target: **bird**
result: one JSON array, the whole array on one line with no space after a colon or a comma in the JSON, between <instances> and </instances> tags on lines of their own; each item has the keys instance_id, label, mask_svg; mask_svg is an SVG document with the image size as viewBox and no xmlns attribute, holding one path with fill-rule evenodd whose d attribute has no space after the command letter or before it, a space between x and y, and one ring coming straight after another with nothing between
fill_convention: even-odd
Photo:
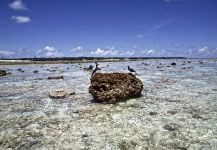
<instances>
[{"instance_id":1,"label":"bird","mask_svg":"<svg viewBox=\"0 0 217 150\"><path fill-rule=\"evenodd\" d=\"M92 75L95 73L97 72L95 71L102 70L98 67L98 63L96 63L96 68L93 70Z\"/></svg>"},{"instance_id":2,"label":"bird","mask_svg":"<svg viewBox=\"0 0 217 150\"><path fill-rule=\"evenodd\" d=\"M128 66L127 66L129 71L131 72L135 72L136 74L136 71Z\"/></svg>"}]
</instances>

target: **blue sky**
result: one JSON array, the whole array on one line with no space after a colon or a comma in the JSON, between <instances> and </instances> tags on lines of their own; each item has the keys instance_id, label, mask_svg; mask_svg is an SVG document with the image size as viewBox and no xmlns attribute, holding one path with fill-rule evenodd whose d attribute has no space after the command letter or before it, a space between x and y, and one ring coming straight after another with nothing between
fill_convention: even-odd
<instances>
[{"instance_id":1,"label":"blue sky","mask_svg":"<svg viewBox=\"0 0 217 150\"><path fill-rule=\"evenodd\" d=\"M0 0L0 57L36 57L83 56L103 56L107 57L114 56L128 57L133 56L141 56L145 57L152 56L174 56L197 57L217 57L217 0Z\"/></svg>"}]
</instances>

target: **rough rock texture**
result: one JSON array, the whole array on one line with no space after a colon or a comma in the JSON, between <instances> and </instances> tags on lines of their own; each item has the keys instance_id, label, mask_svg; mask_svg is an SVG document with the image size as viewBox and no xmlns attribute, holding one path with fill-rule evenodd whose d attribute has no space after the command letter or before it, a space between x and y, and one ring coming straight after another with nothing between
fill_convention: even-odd
<instances>
[{"instance_id":1,"label":"rough rock texture","mask_svg":"<svg viewBox=\"0 0 217 150\"><path fill-rule=\"evenodd\" d=\"M7 73L5 70L0 70L0 76L4 76L8 74Z\"/></svg>"},{"instance_id":2,"label":"rough rock texture","mask_svg":"<svg viewBox=\"0 0 217 150\"><path fill-rule=\"evenodd\" d=\"M117 102L121 100L128 99L134 97L140 97L143 88L143 84L140 79L136 78L136 76L130 73L95 73L91 78L91 84L89 88L89 93L91 93L95 101L99 102L108 103L113 103Z\"/></svg>"}]
</instances>

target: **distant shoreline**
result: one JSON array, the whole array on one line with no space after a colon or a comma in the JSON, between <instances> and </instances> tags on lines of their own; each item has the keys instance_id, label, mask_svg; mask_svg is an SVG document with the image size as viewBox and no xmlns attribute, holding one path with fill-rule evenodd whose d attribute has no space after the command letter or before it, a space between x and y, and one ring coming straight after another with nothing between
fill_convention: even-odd
<instances>
[{"instance_id":1,"label":"distant shoreline","mask_svg":"<svg viewBox=\"0 0 217 150\"><path fill-rule=\"evenodd\" d=\"M123 57L57 57L55 58L4 58L0 59L0 65L16 65L35 64L62 64L81 63L85 63L102 62L116 62L131 61L135 61L151 59L187 59L184 57L127 57L129 58Z\"/></svg>"},{"instance_id":2,"label":"distant shoreline","mask_svg":"<svg viewBox=\"0 0 217 150\"><path fill-rule=\"evenodd\" d=\"M195 58L177 57L127 57L129 58L123 57L59 57L55 58L4 58L0 59L0 65L17 65L36 64L62 64L81 63L85 63L102 62L116 62L135 61L139 61L151 59L197 59ZM196 58L199 59L203 59L201 58Z\"/></svg>"}]
</instances>

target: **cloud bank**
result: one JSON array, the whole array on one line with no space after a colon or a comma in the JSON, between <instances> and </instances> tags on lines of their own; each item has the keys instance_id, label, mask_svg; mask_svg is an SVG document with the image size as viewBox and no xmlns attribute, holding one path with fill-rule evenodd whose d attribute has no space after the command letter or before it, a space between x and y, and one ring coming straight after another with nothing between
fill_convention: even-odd
<instances>
[{"instance_id":1,"label":"cloud bank","mask_svg":"<svg viewBox=\"0 0 217 150\"><path fill-rule=\"evenodd\" d=\"M37 51L37 58L38 56L41 57L60 57L64 56L63 53L56 49L55 47L51 46L45 46L44 48Z\"/></svg>"}]
</instances>

